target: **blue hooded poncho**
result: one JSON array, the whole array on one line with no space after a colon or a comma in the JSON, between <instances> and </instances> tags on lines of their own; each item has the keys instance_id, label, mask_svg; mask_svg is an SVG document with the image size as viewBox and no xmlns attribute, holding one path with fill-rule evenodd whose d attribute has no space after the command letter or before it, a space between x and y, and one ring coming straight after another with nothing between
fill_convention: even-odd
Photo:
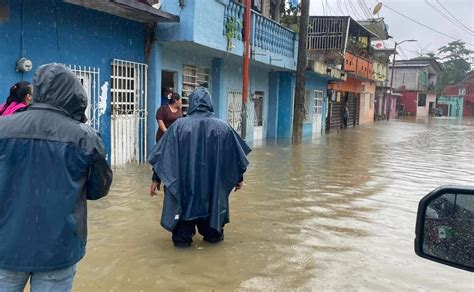
<instances>
[{"instance_id":1,"label":"blue hooded poncho","mask_svg":"<svg viewBox=\"0 0 474 292\"><path fill-rule=\"evenodd\" d=\"M210 217L210 228L220 230L229 220L229 195L235 185L241 181L248 165L247 155L251 150L239 136L225 121L215 118L210 95L205 88L199 87L189 96L189 105L188 116L177 120L165 133L159 142L153 149L149 157L149 161L165 186L165 192L161 222L162 227L172 232L178 220L191 220Z\"/></svg>"}]
</instances>

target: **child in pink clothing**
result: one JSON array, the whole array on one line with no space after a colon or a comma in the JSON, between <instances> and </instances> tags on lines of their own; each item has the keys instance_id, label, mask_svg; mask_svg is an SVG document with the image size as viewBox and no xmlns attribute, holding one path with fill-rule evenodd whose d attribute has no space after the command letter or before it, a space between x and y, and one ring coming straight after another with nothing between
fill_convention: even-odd
<instances>
[{"instance_id":1,"label":"child in pink clothing","mask_svg":"<svg viewBox=\"0 0 474 292\"><path fill-rule=\"evenodd\" d=\"M32 101L32 85L28 82L24 81L20 81L11 87L9 96L4 104L0 105L0 116L7 116L12 114L18 111L24 110Z\"/></svg>"}]
</instances>

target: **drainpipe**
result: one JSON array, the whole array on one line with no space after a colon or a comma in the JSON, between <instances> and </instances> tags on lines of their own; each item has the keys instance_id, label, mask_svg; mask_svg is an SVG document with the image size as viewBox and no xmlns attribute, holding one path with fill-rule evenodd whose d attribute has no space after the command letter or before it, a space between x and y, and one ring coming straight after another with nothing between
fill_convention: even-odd
<instances>
[{"instance_id":1,"label":"drainpipe","mask_svg":"<svg viewBox=\"0 0 474 292\"><path fill-rule=\"evenodd\" d=\"M250 42L250 36L251 14L251 0L246 0L245 3L244 31L244 49L243 72L243 79L242 102L242 113L241 111L242 119L242 128L241 135L244 140L246 138L247 122L247 106L248 88L249 76Z\"/></svg>"}]
</instances>

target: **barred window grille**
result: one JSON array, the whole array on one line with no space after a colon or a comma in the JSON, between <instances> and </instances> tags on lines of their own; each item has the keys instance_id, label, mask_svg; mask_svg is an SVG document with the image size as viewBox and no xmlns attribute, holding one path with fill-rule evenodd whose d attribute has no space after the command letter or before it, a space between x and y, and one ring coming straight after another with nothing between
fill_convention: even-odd
<instances>
[{"instance_id":1,"label":"barred window grille","mask_svg":"<svg viewBox=\"0 0 474 292\"><path fill-rule=\"evenodd\" d=\"M122 60L114 59L111 65L111 99L112 115L111 127L112 141L112 165L122 165L133 162L138 163L142 163L146 160L147 144L147 114L146 110L147 102L147 74L148 66L145 64Z\"/></svg>"},{"instance_id":2,"label":"barred window grille","mask_svg":"<svg viewBox=\"0 0 474 292\"><path fill-rule=\"evenodd\" d=\"M191 65L184 65L183 67L182 102L182 111L186 114L189 107L189 97L192 92L198 87L203 85L207 85L208 90L210 87L210 70L207 68L203 68Z\"/></svg>"},{"instance_id":3,"label":"barred window grille","mask_svg":"<svg viewBox=\"0 0 474 292\"><path fill-rule=\"evenodd\" d=\"M100 68L82 66L72 65L65 65L76 75L83 86L87 96L87 107L85 113L87 119L87 123L97 130L100 130L99 100L100 92Z\"/></svg>"},{"instance_id":4,"label":"barred window grille","mask_svg":"<svg viewBox=\"0 0 474 292\"><path fill-rule=\"evenodd\" d=\"M317 90L313 92L315 93L314 103L314 115L322 115L323 96L323 91L319 91Z\"/></svg>"},{"instance_id":5,"label":"barred window grille","mask_svg":"<svg viewBox=\"0 0 474 292\"><path fill-rule=\"evenodd\" d=\"M241 134L242 126L242 91L240 90L234 90L230 89L228 92L228 106L227 119L229 124L237 133Z\"/></svg>"},{"instance_id":6,"label":"barred window grille","mask_svg":"<svg viewBox=\"0 0 474 292\"><path fill-rule=\"evenodd\" d=\"M260 91L256 91L254 94L254 102L253 100L254 106L254 127L259 127L263 126L263 116L264 96L264 92Z\"/></svg>"}]
</instances>

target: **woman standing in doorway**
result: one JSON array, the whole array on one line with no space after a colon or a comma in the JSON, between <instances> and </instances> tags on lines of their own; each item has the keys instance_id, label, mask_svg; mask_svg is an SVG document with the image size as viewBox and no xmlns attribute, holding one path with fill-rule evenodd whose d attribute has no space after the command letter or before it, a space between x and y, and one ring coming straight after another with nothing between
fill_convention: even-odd
<instances>
[{"instance_id":1,"label":"woman standing in doorway","mask_svg":"<svg viewBox=\"0 0 474 292\"><path fill-rule=\"evenodd\" d=\"M156 143L158 143L161 138L169 127L178 119L182 117L183 115L181 108L182 103L181 96L177 93L173 93L169 100L168 104L162 105L157 111L156 115L156 119L158 123L159 128L156 134ZM156 190L160 190L161 181L154 171L153 172L152 183L150 187L150 195L153 196L156 194Z\"/></svg>"},{"instance_id":2,"label":"woman standing in doorway","mask_svg":"<svg viewBox=\"0 0 474 292\"><path fill-rule=\"evenodd\" d=\"M158 109L156 114L156 118L159 128L156 135L156 142L158 142L163 135L166 130L179 118L183 116L181 108L182 103L180 95L174 92L169 100L168 104L163 105Z\"/></svg>"}]
</instances>

